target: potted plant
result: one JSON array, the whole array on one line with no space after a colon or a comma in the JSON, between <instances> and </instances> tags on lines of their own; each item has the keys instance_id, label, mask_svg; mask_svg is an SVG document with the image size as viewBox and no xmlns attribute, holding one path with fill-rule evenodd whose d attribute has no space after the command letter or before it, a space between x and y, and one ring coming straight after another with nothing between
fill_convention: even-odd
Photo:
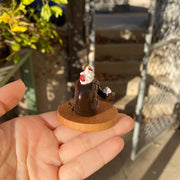
<instances>
[{"instance_id":1,"label":"potted plant","mask_svg":"<svg viewBox=\"0 0 180 180\"><path fill-rule=\"evenodd\" d=\"M54 49L52 45L52 40L56 39L61 43L63 43L57 32L54 24L50 20L51 16L53 15L57 18L63 14L63 10L58 4L67 4L67 0L42 0L42 5L41 10L39 14L35 13L35 9L29 6L36 0L20 0L18 1L12 0L12 2L8 7L1 3L0 6L0 59L5 59L7 60L12 59L12 55L14 58L14 63L18 62L19 58L19 54L18 53L22 48L27 47L34 49L40 49L42 53L53 53ZM51 6L48 4L51 2L58 3Z\"/></svg>"}]
</instances>

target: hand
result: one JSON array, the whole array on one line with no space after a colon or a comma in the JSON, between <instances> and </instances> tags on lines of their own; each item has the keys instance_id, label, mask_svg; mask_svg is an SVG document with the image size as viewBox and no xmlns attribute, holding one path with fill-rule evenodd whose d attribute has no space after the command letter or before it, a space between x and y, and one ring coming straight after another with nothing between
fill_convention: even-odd
<instances>
[{"instance_id":1,"label":"hand","mask_svg":"<svg viewBox=\"0 0 180 180\"><path fill-rule=\"evenodd\" d=\"M100 132L80 132L69 129L60 124L58 120L55 112L51 112L39 115L19 117L6 122L0 125L0 179L3 180L61 180L81 180L89 176L111 160L123 149L124 143L121 136L128 132L133 128L134 124L133 120L129 117L123 114L119 114L119 121L114 127ZM25 88L22 81L16 81L5 86L0 89L0 116L1 116L16 105L24 95Z\"/></svg>"}]
</instances>

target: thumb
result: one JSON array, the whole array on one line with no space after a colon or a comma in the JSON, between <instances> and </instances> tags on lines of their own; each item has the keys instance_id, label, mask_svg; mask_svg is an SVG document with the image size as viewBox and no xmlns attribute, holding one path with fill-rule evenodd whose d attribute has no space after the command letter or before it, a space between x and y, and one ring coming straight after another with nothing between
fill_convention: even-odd
<instances>
[{"instance_id":1,"label":"thumb","mask_svg":"<svg viewBox=\"0 0 180 180\"><path fill-rule=\"evenodd\" d=\"M20 80L16 81L15 81L4 86L0 88L0 117L8 111L10 110L17 105L24 95L25 91L25 87L24 83Z\"/></svg>"}]
</instances>

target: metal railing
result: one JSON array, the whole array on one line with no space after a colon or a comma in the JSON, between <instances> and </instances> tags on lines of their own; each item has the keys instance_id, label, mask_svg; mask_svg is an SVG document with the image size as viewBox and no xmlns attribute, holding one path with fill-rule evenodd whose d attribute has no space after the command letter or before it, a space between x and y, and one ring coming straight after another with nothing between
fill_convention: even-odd
<instances>
[{"instance_id":1,"label":"metal railing","mask_svg":"<svg viewBox=\"0 0 180 180\"><path fill-rule=\"evenodd\" d=\"M37 114L37 105L35 89L34 80L33 70L32 59L32 51L30 50L24 50L20 52L20 60L17 64L9 63L2 66L4 67L0 67L0 87L4 86L14 75L18 70L20 70L22 75L22 79L25 84L26 88L26 93L25 93L27 104L28 114L32 115L33 114Z\"/></svg>"},{"instance_id":2,"label":"metal railing","mask_svg":"<svg viewBox=\"0 0 180 180\"><path fill-rule=\"evenodd\" d=\"M137 104L136 109L136 120L133 135L132 149L131 158L132 160L152 143L155 139L161 135L169 129L176 123L180 120L179 116L180 108L180 80L179 82L180 74L180 13L179 9L180 7L180 2L177 0L151 0L151 4L149 10L149 24L145 39L144 51L143 66L141 73L141 80L140 84Z\"/></svg>"}]
</instances>

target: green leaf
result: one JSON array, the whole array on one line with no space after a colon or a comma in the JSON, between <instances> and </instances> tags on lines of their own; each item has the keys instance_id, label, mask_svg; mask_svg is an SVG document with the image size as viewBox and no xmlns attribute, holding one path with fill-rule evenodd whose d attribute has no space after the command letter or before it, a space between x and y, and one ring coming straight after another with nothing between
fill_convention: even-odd
<instances>
[{"instance_id":1,"label":"green leaf","mask_svg":"<svg viewBox=\"0 0 180 180\"><path fill-rule=\"evenodd\" d=\"M31 48L36 50L37 49L36 45L32 44L30 46Z\"/></svg>"},{"instance_id":2,"label":"green leaf","mask_svg":"<svg viewBox=\"0 0 180 180\"><path fill-rule=\"evenodd\" d=\"M20 13L19 11L22 11L25 15L27 13L26 6L21 2L17 7L14 12L15 15L16 13L16 15Z\"/></svg>"},{"instance_id":3,"label":"green leaf","mask_svg":"<svg viewBox=\"0 0 180 180\"><path fill-rule=\"evenodd\" d=\"M18 9L24 11L26 7L25 6L23 3L20 3L18 7Z\"/></svg>"},{"instance_id":4,"label":"green leaf","mask_svg":"<svg viewBox=\"0 0 180 180\"><path fill-rule=\"evenodd\" d=\"M56 18L58 18L58 17L63 15L63 11L60 7L56 6L51 6L51 9Z\"/></svg>"},{"instance_id":5,"label":"green leaf","mask_svg":"<svg viewBox=\"0 0 180 180\"><path fill-rule=\"evenodd\" d=\"M38 36L33 35L30 40L31 43L35 43L38 42L39 38Z\"/></svg>"},{"instance_id":6,"label":"green leaf","mask_svg":"<svg viewBox=\"0 0 180 180\"><path fill-rule=\"evenodd\" d=\"M62 46L63 42L61 38L60 39L59 37L59 42Z\"/></svg>"},{"instance_id":7,"label":"green leaf","mask_svg":"<svg viewBox=\"0 0 180 180\"><path fill-rule=\"evenodd\" d=\"M50 53L54 54L54 48L53 47L49 45L48 50Z\"/></svg>"},{"instance_id":8,"label":"green leaf","mask_svg":"<svg viewBox=\"0 0 180 180\"><path fill-rule=\"evenodd\" d=\"M52 29L52 33L57 37L58 37L58 35L57 31L53 30Z\"/></svg>"},{"instance_id":9,"label":"green leaf","mask_svg":"<svg viewBox=\"0 0 180 180\"><path fill-rule=\"evenodd\" d=\"M44 53L46 52L45 48L41 48L41 52Z\"/></svg>"},{"instance_id":10,"label":"green leaf","mask_svg":"<svg viewBox=\"0 0 180 180\"><path fill-rule=\"evenodd\" d=\"M21 0L22 4L25 5L29 5L36 0Z\"/></svg>"},{"instance_id":11,"label":"green leaf","mask_svg":"<svg viewBox=\"0 0 180 180\"><path fill-rule=\"evenodd\" d=\"M7 30L6 29L3 33L3 35L6 39L7 38L12 34Z\"/></svg>"},{"instance_id":12,"label":"green leaf","mask_svg":"<svg viewBox=\"0 0 180 180\"><path fill-rule=\"evenodd\" d=\"M14 63L17 64L20 59L20 57L18 53L16 53L13 58Z\"/></svg>"},{"instance_id":13,"label":"green leaf","mask_svg":"<svg viewBox=\"0 0 180 180\"><path fill-rule=\"evenodd\" d=\"M45 4L42 8L41 12L41 16L45 21L49 21L49 20L51 16L51 10L48 4Z\"/></svg>"},{"instance_id":14,"label":"green leaf","mask_svg":"<svg viewBox=\"0 0 180 180\"><path fill-rule=\"evenodd\" d=\"M19 44L15 42L11 45L13 51L18 51L20 48L20 44Z\"/></svg>"},{"instance_id":15,"label":"green leaf","mask_svg":"<svg viewBox=\"0 0 180 180\"><path fill-rule=\"evenodd\" d=\"M68 2L68 0L50 0L52 1L59 4L61 3L62 4L67 4Z\"/></svg>"},{"instance_id":16,"label":"green leaf","mask_svg":"<svg viewBox=\"0 0 180 180\"><path fill-rule=\"evenodd\" d=\"M15 36L15 41L19 43L23 40L21 38L17 36L16 38Z\"/></svg>"}]
</instances>

